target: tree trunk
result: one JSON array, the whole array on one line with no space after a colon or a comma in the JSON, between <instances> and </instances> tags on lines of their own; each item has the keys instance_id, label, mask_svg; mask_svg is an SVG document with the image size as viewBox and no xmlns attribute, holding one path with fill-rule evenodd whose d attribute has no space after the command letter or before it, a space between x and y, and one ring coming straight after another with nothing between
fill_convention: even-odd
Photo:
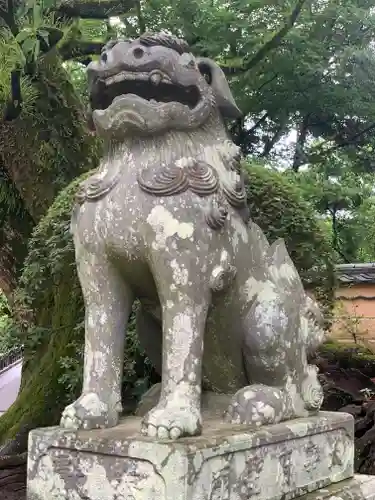
<instances>
[{"instance_id":1,"label":"tree trunk","mask_svg":"<svg viewBox=\"0 0 375 500\"><path fill-rule=\"evenodd\" d=\"M10 214L3 218L0 230L0 290L4 293L10 304L13 300L13 293L16 286L22 265L27 253L27 241L31 234L33 222L26 211L22 214Z\"/></svg>"},{"instance_id":2,"label":"tree trunk","mask_svg":"<svg viewBox=\"0 0 375 500\"><path fill-rule=\"evenodd\" d=\"M76 278L73 248L69 233L69 225L72 196L68 199L60 198L45 215L59 191L82 173L96 166L99 149L98 141L90 134L86 126L82 105L57 57L52 55L43 61L35 85L39 93L32 116L21 117L12 122L0 124L0 164L19 194L24 208L25 220L8 217L8 224L17 235L19 244L16 251L14 239L10 237L10 232L0 231L0 237L7 238L6 250L0 250L0 262L7 262L6 271L9 293L14 285L17 273L21 267L32 226L36 224L23 272L21 289L17 292L19 317L33 318L33 327L27 330L27 337L21 340L25 343L25 354L20 393L15 403L0 419L0 456L26 451L28 430L56 423L62 407L67 403L66 390L60 379L65 370L61 361L68 357L76 357L76 340L83 332L77 328L77 318L81 317L83 307L80 290ZM56 219L56 210L62 213L60 225Z\"/></svg>"},{"instance_id":3,"label":"tree trunk","mask_svg":"<svg viewBox=\"0 0 375 500\"><path fill-rule=\"evenodd\" d=\"M0 123L0 160L5 171L20 194L25 207L36 223L46 212L60 190L81 173L95 166L97 157L96 140L88 133L83 106L56 54L51 53L41 61L37 79L33 84L38 95L31 116L21 116L14 121Z\"/></svg>"}]
</instances>

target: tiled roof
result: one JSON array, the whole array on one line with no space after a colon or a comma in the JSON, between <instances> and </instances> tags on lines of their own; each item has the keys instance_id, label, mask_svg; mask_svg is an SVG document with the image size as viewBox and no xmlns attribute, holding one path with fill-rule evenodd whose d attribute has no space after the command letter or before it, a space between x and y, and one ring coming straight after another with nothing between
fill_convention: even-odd
<instances>
[{"instance_id":1,"label":"tiled roof","mask_svg":"<svg viewBox=\"0 0 375 500\"><path fill-rule=\"evenodd\" d=\"M336 276L339 282L343 284L370 284L375 283L375 263L356 263L354 264L344 264L336 265Z\"/></svg>"}]
</instances>

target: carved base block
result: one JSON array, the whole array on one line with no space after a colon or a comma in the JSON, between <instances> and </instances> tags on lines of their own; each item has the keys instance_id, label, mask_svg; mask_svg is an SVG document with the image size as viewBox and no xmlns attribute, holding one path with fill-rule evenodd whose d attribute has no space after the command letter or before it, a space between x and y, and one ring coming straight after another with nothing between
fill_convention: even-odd
<instances>
[{"instance_id":1,"label":"carved base block","mask_svg":"<svg viewBox=\"0 0 375 500\"><path fill-rule=\"evenodd\" d=\"M367 475L356 475L352 478L329 486L303 496L298 500L375 500L375 477Z\"/></svg>"},{"instance_id":2,"label":"carved base block","mask_svg":"<svg viewBox=\"0 0 375 500\"><path fill-rule=\"evenodd\" d=\"M250 498L257 500L288 500L353 476L354 442L354 424L352 416L342 413L330 413L322 412L316 416L267 427L254 431L245 427L226 424L217 419L205 420L203 436L193 438L185 438L178 441L156 441L139 435L140 418L125 418L117 428L103 430L72 432L56 428L32 430L29 439L28 483L27 500L246 500ZM320 500L323 493L315 493L312 499Z\"/></svg>"}]
</instances>

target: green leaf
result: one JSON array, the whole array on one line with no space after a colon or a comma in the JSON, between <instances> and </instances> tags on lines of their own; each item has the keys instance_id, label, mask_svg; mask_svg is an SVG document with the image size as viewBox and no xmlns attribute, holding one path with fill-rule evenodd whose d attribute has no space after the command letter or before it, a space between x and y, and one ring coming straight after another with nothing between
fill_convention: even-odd
<instances>
[{"instance_id":1,"label":"green leaf","mask_svg":"<svg viewBox=\"0 0 375 500\"><path fill-rule=\"evenodd\" d=\"M44 0L43 2L43 6L46 10L51 8L55 6L56 2L56 0Z\"/></svg>"},{"instance_id":2,"label":"green leaf","mask_svg":"<svg viewBox=\"0 0 375 500\"><path fill-rule=\"evenodd\" d=\"M18 33L16 37L16 41L20 44L22 44L32 33L33 32L29 29L31 28L25 28Z\"/></svg>"},{"instance_id":3,"label":"green leaf","mask_svg":"<svg viewBox=\"0 0 375 500\"><path fill-rule=\"evenodd\" d=\"M35 63L38 57L39 57L40 51L40 40L37 39L35 45L33 55L33 56Z\"/></svg>"},{"instance_id":4,"label":"green leaf","mask_svg":"<svg viewBox=\"0 0 375 500\"><path fill-rule=\"evenodd\" d=\"M45 29L38 29L37 31L37 35L41 37L48 47L49 47L49 32Z\"/></svg>"},{"instance_id":5,"label":"green leaf","mask_svg":"<svg viewBox=\"0 0 375 500\"><path fill-rule=\"evenodd\" d=\"M25 55L26 56L31 55L34 53L36 42L37 40L33 37L28 37L30 38L26 38L22 44L22 49Z\"/></svg>"},{"instance_id":6,"label":"green leaf","mask_svg":"<svg viewBox=\"0 0 375 500\"><path fill-rule=\"evenodd\" d=\"M34 1L33 8L33 23L34 29L35 29L39 28L42 22L43 18L43 11L42 4L37 1Z\"/></svg>"}]
</instances>

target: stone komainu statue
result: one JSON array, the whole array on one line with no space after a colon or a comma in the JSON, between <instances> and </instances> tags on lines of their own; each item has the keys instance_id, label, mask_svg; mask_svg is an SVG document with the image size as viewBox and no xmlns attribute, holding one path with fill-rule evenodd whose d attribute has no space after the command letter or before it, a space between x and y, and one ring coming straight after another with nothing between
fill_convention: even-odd
<instances>
[{"instance_id":1,"label":"stone komainu statue","mask_svg":"<svg viewBox=\"0 0 375 500\"><path fill-rule=\"evenodd\" d=\"M138 298L141 304L136 321L140 343L162 377L160 401L143 419L142 433L152 437L175 438L200 434L202 383L205 389L232 395L225 417L230 422L259 426L306 415L321 408L322 394L315 368L307 363L308 351L317 347L323 339L320 314L315 302L305 294L299 277L282 241L269 245L260 228L250 221L238 149L228 138L223 121L240 115L222 70L209 58L194 58L185 42L169 35L147 33L137 39L112 42L104 48L99 62L92 62L88 68L92 121L105 144L105 153L97 173L82 184L72 218L77 267L86 305L84 379L82 396L64 411L60 425L67 428L91 428L116 426L121 410L121 385L125 332L133 301Z\"/></svg>"}]
</instances>

